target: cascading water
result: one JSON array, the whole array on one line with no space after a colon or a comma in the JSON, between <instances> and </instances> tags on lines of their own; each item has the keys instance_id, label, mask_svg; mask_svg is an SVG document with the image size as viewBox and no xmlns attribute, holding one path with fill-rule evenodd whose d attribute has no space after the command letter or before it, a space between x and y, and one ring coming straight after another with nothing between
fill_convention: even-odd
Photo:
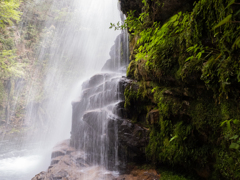
<instances>
[{"instance_id":1,"label":"cascading water","mask_svg":"<svg viewBox=\"0 0 240 180\"><path fill-rule=\"evenodd\" d=\"M109 159L109 153L114 160L113 164L117 165L117 153L108 147L114 147L117 151L115 139L106 138L110 131L106 128L109 124L108 121L100 121L100 119L109 119L114 103L117 103L122 97L117 92L118 87L117 82L124 70L119 70L127 63L121 60L126 59L127 55L121 56L121 50L111 50L110 56L113 61L109 60L104 64L109 57L109 50L119 32L108 29L110 22L116 22L120 21L120 14L117 8L117 1L107 0L98 1L90 0L86 1L80 0L73 0L65 1L53 0L51 8L47 13L51 19L45 22L43 33L46 35L42 39L36 63L45 65L35 70L35 74L32 78L32 85L27 91L28 96L25 126L29 127L29 131L25 135L20 150L16 150L16 144L10 152L0 155L0 180L26 180L33 176L38 172L46 169L50 161L49 154L53 145L64 138L68 138L71 127L71 101L78 95L80 86L84 79L95 73L100 71L101 67L106 71L111 69L119 72L113 73L102 73L96 76L101 77L101 82L94 84L94 87L84 82L83 88L88 95L82 95L82 100L87 101L86 105L86 111L82 113L83 117L79 120L84 126L77 126L78 130L84 127L90 130L78 132L83 134L81 141L72 141L75 147L88 151L88 158L93 164L97 163L108 167ZM87 115L99 125L95 131L89 124L91 120L85 121ZM121 47L121 42L121 35L115 42L117 48ZM98 114L94 120L94 113ZM42 3L36 0L35 4ZM38 79L44 80L40 83ZM113 97L110 101L109 96Z\"/></svg>"},{"instance_id":2,"label":"cascading water","mask_svg":"<svg viewBox=\"0 0 240 180\"><path fill-rule=\"evenodd\" d=\"M128 62L127 51L124 46L125 42L127 44L127 39L126 32L121 33L115 41L115 45L111 49L110 55L111 57L103 67L103 71L110 71L100 73L93 76L82 84L82 90L80 100L72 103L73 107L72 130L71 145L76 148L84 151L87 155L87 161L91 164L99 164L112 170L117 170L119 164L118 157L118 134L117 123L113 123L120 118L116 112L116 106L124 100L124 95L119 82L122 77L126 73L125 69Z\"/></svg>"},{"instance_id":3,"label":"cascading water","mask_svg":"<svg viewBox=\"0 0 240 180\"><path fill-rule=\"evenodd\" d=\"M72 102L73 110L72 122L71 141L67 140L63 141L53 148L51 164L46 172L42 172L36 175L32 180L44 180L68 178L69 180L73 179L84 180L104 180L111 180L117 178L119 168L125 167L125 158L124 153L119 146L118 138L119 132L118 125L124 126L127 122L123 113L124 95L123 96L125 78L121 78L125 73L127 62L128 64L127 51L123 45L128 41L126 34L124 32L117 37L114 45L111 49L110 55L111 57L102 68L104 72L101 72L94 75L82 84L82 88L81 95L78 100ZM120 53L120 49L126 53ZM120 148L121 153L118 152Z\"/></svg>"}]
</instances>

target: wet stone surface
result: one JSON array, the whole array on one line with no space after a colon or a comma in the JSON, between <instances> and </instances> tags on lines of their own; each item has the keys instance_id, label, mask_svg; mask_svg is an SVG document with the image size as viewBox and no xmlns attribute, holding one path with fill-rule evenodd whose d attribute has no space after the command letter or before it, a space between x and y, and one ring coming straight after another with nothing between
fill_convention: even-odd
<instances>
[{"instance_id":1,"label":"wet stone surface","mask_svg":"<svg viewBox=\"0 0 240 180\"><path fill-rule=\"evenodd\" d=\"M70 146L70 140L66 140L54 147L52 154L52 159L51 164L46 172L41 172L31 179L34 180L144 180L142 179L149 180L158 180L161 176L154 170L143 170L135 169L131 170L128 174L119 174L113 171L107 171L104 167L98 166L94 166L87 162L86 157L84 152L79 151L74 148Z\"/></svg>"},{"instance_id":2,"label":"wet stone surface","mask_svg":"<svg viewBox=\"0 0 240 180\"><path fill-rule=\"evenodd\" d=\"M51 164L46 172L42 172L36 175L32 180L100 180L104 179L105 180L109 180L116 179L117 175L112 172L108 171L104 168L99 166L93 166L89 164L86 160L85 154L83 152L79 151L78 151L74 148L69 146L70 144L70 140L66 140L59 144L53 149L52 155L52 159Z\"/></svg>"}]
</instances>

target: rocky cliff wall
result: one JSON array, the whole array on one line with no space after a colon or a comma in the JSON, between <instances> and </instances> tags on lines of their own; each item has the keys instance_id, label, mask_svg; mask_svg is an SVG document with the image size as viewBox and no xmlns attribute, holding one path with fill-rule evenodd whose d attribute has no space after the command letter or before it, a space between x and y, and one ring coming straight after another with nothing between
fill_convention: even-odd
<instances>
[{"instance_id":1,"label":"rocky cliff wall","mask_svg":"<svg viewBox=\"0 0 240 180\"><path fill-rule=\"evenodd\" d=\"M124 108L125 101L124 100L124 92L126 88L132 81L123 76L121 78L121 73L125 74L128 59L126 56L128 51L124 45L127 45L126 38L128 37L123 33L117 37L114 45L111 49L110 54L111 59L108 60L102 69L103 73L97 74L90 78L90 79L83 83L82 88L82 93L80 100L72 103L73 109L72 123L71 140L71 145L77 149L82 150L84 149L89 155L89 159L100 159L93 163L101 164L101 158L105 155L100 153L102 144L107 150L106 155L107 162L104 164L108 169L112 170L116 169L126 173L127 163L132 162L138 162L145 161L145 151L144 147L148 144L148 130L137 124L133 124L130 119L132 118L132 113ZM99 142L97 147L90 142ZM106 140L100 140L104 134Z\"/></svg>"},{"instance_id":2,"label":"rocky cliff wall","mask_svg":"<svg viewBox=\"0 0 240 180\"><path fill-rule=\"evenodd\" d=\"M175 166L182 166L190 172L195 171L201 177L205 179L238 179L240 170L237 166L240 157L238 141L239 135L239 105L238 101L239 97L238 62L239 56L238 52L239 46L234 45L240 34L238 24L230 22L227 17L234 21L240 18L236 13L239 7L232 2L223 0L199 1L142 1L146 4L131 0L133 1L121 1L124 13L135 10L135 19L131 16L125 21L130 29L130 62L127 73L127 77L132 79L130 84L125 88L125 108L132 113L131 123L140 124L145 128L149 129L149 143L145 147L146 157L157 165L163 164Z\"/></svg>"}]
</instances>

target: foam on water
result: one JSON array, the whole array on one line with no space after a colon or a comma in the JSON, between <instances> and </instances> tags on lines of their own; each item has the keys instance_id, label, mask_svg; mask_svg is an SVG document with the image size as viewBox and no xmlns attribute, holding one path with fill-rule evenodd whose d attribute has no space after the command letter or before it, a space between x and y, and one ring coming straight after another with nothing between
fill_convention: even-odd
<instances>
[{"instance_id":1,"label":"foam on water","mask_svg":"<svg viewBox=\"0 0 240 180\"><path fill-rule=\"evenodd\" d=\"M36 154L27 150L22 150L20 151L13 151L9 153L3 154L0 157L0 179L3 180L30 180L35 174L39 173L39 169L44 169L49 165L50 161L49 157L50 155L50 151L47 152L47 151Z\"/></svg>"}]
</instances>

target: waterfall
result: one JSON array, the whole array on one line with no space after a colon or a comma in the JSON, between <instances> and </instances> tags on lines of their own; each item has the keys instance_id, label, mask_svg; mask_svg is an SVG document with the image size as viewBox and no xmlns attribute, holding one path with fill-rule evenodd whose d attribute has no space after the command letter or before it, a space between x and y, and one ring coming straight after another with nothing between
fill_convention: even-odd
<instances>
[{"instance_id":1,"label":"waterfall","mask_svg":"<svg viewBox=\"0 0 240 180\"><path fill-rule=\"evenodd\" d=\"M84 108L86 108L78 122L78 129L85 128L92 129L78 132L83 134L83 139L75 141L74 136L74 127L72 131L72 143L77 148L89 151L89 160L93 163L99 163L107 167L109 162L106 155L109 147L114 147L115 152L111 152L114 159L114 165L118 163L117 154L117 143L114 142L117 136L112 141L106 136L111 131L107 131L108 121L100 121L99 119L108 119L115 104L122 99L122 94L117 94L118 85L117 81L125 71L124 66L127 55L121 56L121 50L113 48L121 46L123 36L118 36L119 32L109 30L110 22L116 22L120 21L120 13L117 6L117 0L106 0L98 1L90 0L86 1L80 0L73 0L65 1L53 0L50 7L46 13L50 18L43 24L42 38L37 50L35 73L31 76L32 81L26 91L27 96L26 111L24 126L27 130L23 139L5 154L0 155L0 179L5 180L14 180L12 179L24 180L29 179L42 170L46 170L50 160L49 154L53 146L58 142L70 136L72 110L71 101L76 98L79 94L82 82L83 82L81 101L87 101ZM95 120L98 124L97 135L89 125L90 121L86 122L85 119L88 116L94 118L94 113L98 114ZM91 79L86 81L90 76L98 72L98 75L93 76L101 79L101 82L95 83L91 87ZM35 2L37 6L41 1L36 0ZM16 146L21 146L21 150L16 149ZM115 39L115 46L111 49ZM101 152L99 156L95 151ZM89 141L96 137L95 141ZM109 60L109 50L111 50ZM109 70L116 71L110 73ZM88 96L83 94L88 92ZM77 105L73 102L73 107ZM98 146L100 143L105 145ZM113 98L111 101L109 95ZM84 125L79 127L80 123Z\"/></svg>"},{"instance_id":2,"label":"waterfall","mask_svg":"<svg viewBox=\"0 0 240 180\"><path fill-rule=\"evenodd\" d=\"M91 164L99 164L112 170L117 170L119 165L118 154L118 125L117 121L123 117L118 117L118 104L124 101L124 93L121 89L122 87L120 82L121 78L125 75L128 62L128 56L124 44L127 44L127 34L124 30L117 38L114 45L111 49L110 54L111 57L102 68L103 73L96 74L82 84L82 88L81 95L78 101L72 102L73 108L71 145L77 149L82 150L87 153L87 161Z\"/></svg>"}]
</instances>

